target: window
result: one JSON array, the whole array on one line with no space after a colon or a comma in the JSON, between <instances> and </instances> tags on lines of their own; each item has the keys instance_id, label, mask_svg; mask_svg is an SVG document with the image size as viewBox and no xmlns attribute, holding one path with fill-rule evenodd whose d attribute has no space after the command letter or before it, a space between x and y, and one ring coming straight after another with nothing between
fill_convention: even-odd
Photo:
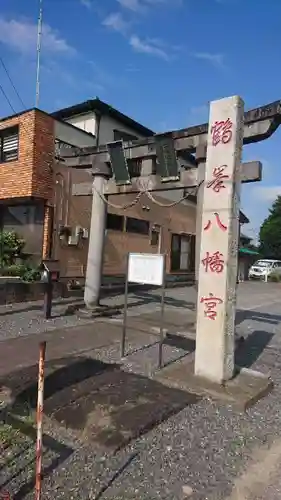
<instances>
[{"instance_id":1,"label":"window","mask_svg":"<svg viewBox=\"0 0 281 500\"><path fill-rule=\"evenodd\" d=\"M141 160L136 160L135 159L127 161L128 167L128 171L131 178L134 177L140 177L141 174L142 162Z\"/></svg>"},{"instance_id":2,"label":"window","mask_svg":"<svg viewBox=\"0 0 281 500\"><path fill-rule=\"evenodd\" d=\"M43 202L37 204L15 205L0 205L1 215L1 230L15 232L25 240L24 253L35 255L41 255L41 252L43 240L44 209Z\"/></svg>"},{"instance_id":3,"label":"window","mask_svg":"<svg viewBox=\"0 0 281 500\"><path fill-rule=\"evenodd\" d=\"M61 148L66 149L71 149L75 147L74 145L70 144L58 139L55 139L55 151L56 155L59 155Z\"/></svg>"},{"instance_id":4,"label":"window","mask_svg":"<svg viewBox=\"0 0 281 500\"><path fill-rule=\"evenodd\" d=\"M124 225L124 217L119 215L108 213L107 216L107 229L121 231L123 231Z\"/></svg>"},{"instance_id":5,"label":"window","mask_svg":"<svg viewBox=\"0 0 281 500\"><path fill-rule=\"evenodd\" d=\"M131 178L134 177L139 177L141 176L143 167L142 160L134 159L127 159L128 169ZM144 175L148 175L153 174L151 175L156 175L156 169L157 165L156 164L156 160L153 160L152 165L151 171L149 170L148 172L144 172Z\"/></svg>"},{"instance_id":6,"label":"window","mask_svg":"<svg viewBox=\"0 0 281 500\"><path fill-rule=\"evenodd\" d=\"M0 161L5 162L14 161L18 159L19 134L19 127L14 127L6 129L0 131Z\"/></svg>"},{"instance_id":7,"label":"window","mask_svg":"<svg viewBox=\"0 0 281 500\"><path fill-rule=\"evenodd\" d=\"M151 240L150 242L151 246L155 246L159 244L159 232L154 230L152 230L151 233Z\"/></svg>"},{"instance_id":8,"label":"window","mask_svg":"<svg viewBox=\"0 0 281 500\"><path fill-rule=\"evenodd\" d=\"M171 245L171 272L190 272L194 270L195 244L195 239L194 235L172 234Z\"/></svg>"},{"instance_id":9,"label":"window","mask_svg":"<svg viewBox=\"0 0 281 500\"><path fill-rule=\"evenodd\" d=\"M135 233L145 235L149 235L150 224L149 221L133 218L128 217L126 220L126 231L131 233Z\"/></svg>"},{"instance_id":10,"label":"window","mask_svg":"<svg viewBox=\"0 0 281 500\"><path fill-rule=\"evenodd\" d=\"M114 129L116 130L113 130L114 137L114 141L117 141L122 140L126 142L138 140L138 137L134 136L136 135L129 134L129 133L118 130Z\"/></svg>"}]
</instances>

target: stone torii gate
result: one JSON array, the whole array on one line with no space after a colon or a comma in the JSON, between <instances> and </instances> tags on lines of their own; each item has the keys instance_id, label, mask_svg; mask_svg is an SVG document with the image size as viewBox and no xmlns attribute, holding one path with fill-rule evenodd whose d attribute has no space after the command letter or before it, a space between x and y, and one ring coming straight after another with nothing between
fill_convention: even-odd
<instances>
[{"instance_id":1,"label":"stone torii gate","mask_svg":"<svg viewBox=\"0 0 281 500\"><path fill-rule=\"evenodd\" d=\"M219 383L232 378L234 369L234 324L235 314L240 188L241 182L253 182L261 180L261 162L241 163L242 145L269 138L280 124L281 109L279 101L244 114L243 101L236 96L211 103L209 126L206 124L177 131L130 143L114 143L96 148L89 148L60 151L60 156L70 168L92 168L93 183L73 185L72 195L92 194L92 213L85 290L85 305L90 309L98 305L106 220L106 203L103 197L110 194L139 193L141 185L150 191L163 191L198 187L197 198L196 243L196 278L198 282L198 297L197 312L195 374ZM195 153L197 167L179 167L178 159L186 152ZM128 167L133 160L139 160L141 183L138 178L130 177ZM159 162L155 169L156 156Z\"/></svg>"}]
</instances>

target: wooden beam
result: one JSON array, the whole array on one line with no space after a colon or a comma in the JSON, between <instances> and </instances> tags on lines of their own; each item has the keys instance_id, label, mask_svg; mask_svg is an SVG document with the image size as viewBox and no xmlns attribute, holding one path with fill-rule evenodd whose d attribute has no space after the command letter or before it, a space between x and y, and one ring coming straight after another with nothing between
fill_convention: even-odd
<instances>
[{"instance_id":1,"label":"wooden beam","mask_svg":"<svg viewBox=\"0 0 281 500\"><path fill-rule=\"evenodd\" d=\"M133 178L130 185L116 186L114 179L110 179L107 184L105 190L105 195L121 194L138 193L143 187L153 192L158 191L177 190L187 188L196 188L197 186L198 168L191 168L180 172L180 177L178 181L168 182L162 182L159 176L152 175L142 176L139 178ZM242 163L241 176L241 182L246 183L260 181L262 173L262 164L258 161L251 161L253 162ZM92 182L83 182L85 183L73 184L72 189L72 195L77 196L84 196L92 194Z\"/></svg>"}]
</instances>

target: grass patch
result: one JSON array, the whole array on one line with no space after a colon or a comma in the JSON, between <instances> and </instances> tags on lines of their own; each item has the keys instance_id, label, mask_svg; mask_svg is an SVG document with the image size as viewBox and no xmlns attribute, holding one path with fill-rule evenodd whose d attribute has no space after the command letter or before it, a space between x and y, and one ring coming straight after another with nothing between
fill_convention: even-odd
<instances>
[{"instance_id":1,"label":"grass patch","mask_svg":"<svg viewBox=\"0 0 281 500\"><path fill-rule=\"evenodd\" d=\"M0 449L7 448L13 445L17 444L17 442L21 441L21 434L19 430L14 428L13 427L12 425L5 423L1 425L0 432Z\"/></svg>"}]
</instances>

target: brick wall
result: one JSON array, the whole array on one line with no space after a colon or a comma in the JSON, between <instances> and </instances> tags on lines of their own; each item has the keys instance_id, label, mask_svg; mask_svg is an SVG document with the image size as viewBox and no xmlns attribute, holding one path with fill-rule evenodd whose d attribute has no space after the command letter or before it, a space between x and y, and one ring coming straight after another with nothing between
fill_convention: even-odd
<instances>
[{"instance_id":1,"label":"brick wall","mask_svg":"<svg viewBox=\"0 0 281 500\"><path fill-rule=\"evenodd\" d=\"M51 117L37 110L34 110L0 121L0 130L19 125L19 149L18 160L0 164L0 199L21 198L32 196L48 200L52 199L52 181L53 179L51 170L54 148L54 122Z\"/></svg>"},{"instance_id":2,"label":"brick wall","mask_svg":"<svg viewBox=\"0 0 281 500\"><path fill-rule=\"evenodd\" d=\"M53 174L54 142L54 121L52 117L37 110L35 114L34 139L33 162L32 189L32 195L35 197L46 199L50 203L53 199Z\"/></svg>"},{"instance_id":3,"label":"brick wall","mask_svg":"<svg viewBox=\"0 0 281 500\"><path fill-rule=\"evenodd\" d=\"M17 197L26 197L32 195L32 185L34 149L35 117L35 111L31 111L21 115L6 119L0 122L0 130L19 125L19 153L18 160L0 164L0 199L7 199Z\"/></svg>"}]
</instances>

